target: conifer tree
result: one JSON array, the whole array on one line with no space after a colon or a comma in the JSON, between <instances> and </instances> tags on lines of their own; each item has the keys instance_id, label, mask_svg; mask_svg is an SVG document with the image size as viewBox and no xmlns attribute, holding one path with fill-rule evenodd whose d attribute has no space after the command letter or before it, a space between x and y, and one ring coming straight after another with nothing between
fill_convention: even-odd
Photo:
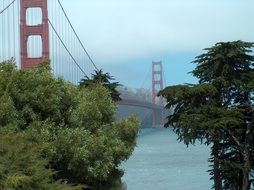
<instances>
[{"instance_id":1,"label":"conifer tree","mask_svg":"<svg viewBox=\"0 0 254 190\"><path fill-rule=\"evenodd\" d=\"M252 180L249 178L254 168L253 160L254 156L253 150L254 146L254 103L253 99L254 93L254 57L252 54L253 43L238 41L232 42L221 42L210 48L205 49L205 53L197 57L194 62L197 66L192 73L199 79L199 84L193 85L179 85L165 88L160 94L168 100L167 108L175 107L173 115L169 116L167 126L172 125L179 138L187 144L191 143L194 144L196 140L211 145L211 154L212 168L210 172L214 181L214 190L224 189L233 190L249 190L251 185Z\"/></svg>"},{"instance_id":2,"label":"conifer tree","mask_svg":"<svg viewBox=\"0 0 254 190\"><path fill-rule=\"evenodd\" d=\"M116 102L117 101L121 101L120 94L117 89L117 87L122 86L118 83L120 82L112 82L112 80L116 80L108 73L103 73L102 69L97 71L95 71L95 74L92 74L90 79L87 75L84 79L81 80L80 85L81 87L85 87L87 88L92 87L97 84L101 84L109 90L112 100Z\"/></svg>"}]
</instances>

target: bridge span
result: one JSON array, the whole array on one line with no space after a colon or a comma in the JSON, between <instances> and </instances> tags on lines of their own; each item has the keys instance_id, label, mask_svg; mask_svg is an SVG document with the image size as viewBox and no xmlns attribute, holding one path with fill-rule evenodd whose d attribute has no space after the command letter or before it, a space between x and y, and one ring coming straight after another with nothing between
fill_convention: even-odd
<instances>
[{"instance_id":1,"label":"bridge span","mask_svg":"<svg viewBox=\"0 0 254 190\"><path fill-rule=\"evenodd\" d=\"M126 116L126 117L132 114L136 114L141 121L141 123L145 123L146 127L148 126L146 125L151 125L151 127L156 128L163 127L164 123L164 108L162 105L158 105L150 102L132 98L123 98L122 101L117 102L118 108L120 107L118 106L123 106L122 110L123 109L128 109L128 113L124 112L129 115ZM138 110L134 108L145 108L141 111L142 110L136 111ZM124 111L119 109L118 112L122 112ZM128 106L129 108L126 107Z\"/></svg>"},{"instance_id":2,"label":"bridge span","mask_svg":"<svg viewBox=\"0 0 254 190\"><path fill-rule=\"evenodd\" d=\"M144 101L132 98L125 98L121 101L117 102L118 105L123 105L136 106L150 109L155 110L162 110L163 108L163 106L162 105L158 105L147 101Z\"/></svg>"}]
</instances>

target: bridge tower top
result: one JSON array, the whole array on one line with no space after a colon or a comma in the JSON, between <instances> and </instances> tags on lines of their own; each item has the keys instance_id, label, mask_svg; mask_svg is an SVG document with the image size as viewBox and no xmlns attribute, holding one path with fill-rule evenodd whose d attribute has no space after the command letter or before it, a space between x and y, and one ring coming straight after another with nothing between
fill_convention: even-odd
<instances>
[{"instance_id":1,"label":"bridge tower top","mask_svg":"<svg viewBox=\"0 0 254 190\"><path fill-rule=\"evenodd\" d=\"M48 16L48 12L47 1L45 0L20 0L21 4L20 11L20 38L21 68L25 69L36 66L38 63L44 60L48 60L49 58L49 37ZM32 36L39 36L41 40L42 48L41 46L42 51L40 57L30 57L28 54L28 45L29 37L31 37ZM31 8L39 8L41 9L42 17L41 23L37 25L29 25L27 21L27 11Z\"/></svg>"},{"instance_id":2,"label":"bridge tower top","mask_svg":"<svg viewBox=\"0 0 254 190\"><path fill-rule=\"evenodd\" d=\"M163 66L161 61L157 62L152 62L152 100L154 104L156 104L156 100L157 94L159 91L163 89Z\"/></svg>"}]
</instances>

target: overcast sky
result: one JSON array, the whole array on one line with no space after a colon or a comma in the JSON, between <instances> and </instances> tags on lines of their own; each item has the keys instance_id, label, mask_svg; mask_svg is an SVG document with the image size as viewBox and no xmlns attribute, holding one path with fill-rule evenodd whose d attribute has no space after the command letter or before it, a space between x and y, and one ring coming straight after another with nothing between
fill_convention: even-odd
<instances>
[{"instance_id":1,"label":"overcast sky","mask_svg":"<svg viewBox=\"0 0 254 190\"><path fill-rule=\"evenodd\" d=\"M209 47L219 41L228 41L237 40L254 41L254 0L77 0L73 1L67 0L61 0L73 24L86 47L99 67L110 73L122 83L132 87L149 87L148 82L144 82L145 78L148 78L147 74L150 69L152 61L162 60L164 65L167 85L177 84L186 82L190 83L196 81L192 76L186 73L193 69L194 65L190 63L195 57L201 53L203 48Z\"/></svg>"}]
</instances>

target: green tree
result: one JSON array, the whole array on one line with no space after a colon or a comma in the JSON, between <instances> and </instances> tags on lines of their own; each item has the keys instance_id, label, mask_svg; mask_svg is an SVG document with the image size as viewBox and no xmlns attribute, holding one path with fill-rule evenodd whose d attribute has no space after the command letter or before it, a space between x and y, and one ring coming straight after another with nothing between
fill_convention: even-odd
<instances>
[{"instance_id":1,"label":"green tree","mask_svg":"<svg viewBox=\"0 0 254 190\"><path fill-rule=\"evenodd\" d=\"M111 82L112 80L116 80L108 73L103 73L103 71L101 70L96 70L94 75L93 73L90 79L87 75L84 79L81 80L80 85L82 87L87 87L85 88L93 87L94 84L98 84L99 83L101 84L109 90L111 97L115 102L121 100L120 95L120 94L117 89L120 85L118 82Z\"/></svg>"},{"instance_id":2,"label":"green tree","mask_svg":"<svg viewBox=\"0 0 254 190\"><path fill-rule=\"evenodd\" d=\"M187 144L192 143L193 145L197 139L204 143L212 145L211 155L212 155L213 168L211 174L214 180L214 187L216 190L223 189L249 190L251 181L249 177L254 168L253 162L254 152L253 153L254 144L253 137L254 133L253 129L254 121L254 106L253 102L254 88L254 57L252 54L253 43L249 43L240 41L233 41L235 42L218 43L214 46L207 49L205 53L197 57L194 61L197 65L196 69L191 73L199 79L199 84L195 85L179 85L167 88L160 92L160 95L164 96L168 102L167 108L175 107L173 115L169 116L167 126L172 125L179 138Z\"/></svg>"},{"instance_id":3,"label":"green tree","mask_svg":"<svg viewBox=\"0 0 254 190\"><path fill-rule=\"evenodd\" d=\"M48 162L47 160L41 157L40 153L45 148L43 144L38 144L31 141L28 136L24 133L5 133L4 134L2 130L0 141L0 190L11 190L9 189L17 190L27 190L31 189L42 190L81 190L81 187L73 187L63 183L59 181L55 181L53 177L55 175L51 169L47 168Z\"/></svg>"},{"instance_id":4,"label":"green tree","mask_svg":"<svg viewBox=\"0 0 254 190\"><path fill-rule=\"evenodd\" d=\"M24 71L16 68L14 61L8 61L0 64L0 101L0 122L0 138L4 137L4 132L7 131L14 135L21 132L26 134L29 138L30 142L34 143L34 147L38 152L43 164L38 163L39 171L43 167L48 168L48 171L53 171L55 183L60 183L57 181L63 181L67 184L72 184L85 186L85 189L116 189L116 185L121 189L124 185L121 180L123 173L118 167L122 161L128 159L134 149L139 126L138 120L134 117L121 121L116 121L115 116L116 112L116 108L115 104L112 100L109 90L100 84L95 84L88 88L82 89L60 78L54 78L50 70L49 63L46 62L36 68ZM22 155L28 154L28 148L16 153ZM36 167L37 153L34 157L30 157L36 161L30 165ZM36 144L45 146L42 150L38 150ZM7 143L2 146L7 147ZM48 173L49 178L52 174ZM18 148L12 151L18 151Z\"/></svg>"}]
</instances>

